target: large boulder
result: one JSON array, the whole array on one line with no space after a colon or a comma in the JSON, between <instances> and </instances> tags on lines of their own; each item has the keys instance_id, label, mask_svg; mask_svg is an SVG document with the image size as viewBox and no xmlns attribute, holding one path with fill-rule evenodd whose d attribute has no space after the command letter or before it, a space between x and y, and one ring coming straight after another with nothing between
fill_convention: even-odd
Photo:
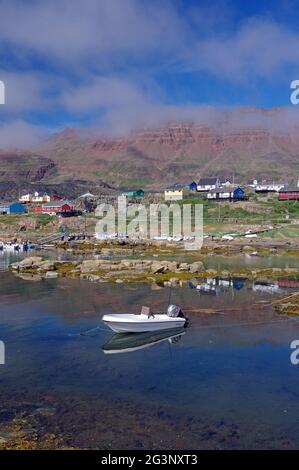
<instances>
[{"instance_id":1,"label":"large boulder","mask_svg":"<svg viewBox=\"0 0 299 470\"><path fill-rule=\"evenodd\" d=\"M40 263L39 264L38 270L41 271L51 271L55 269L55 265L54 261L49 260L45 260Z\"/></svg>"},{"instance_id":2,"label":"large boulder","mask_svg":"<svg viewBox=\"0 0 299 470\"><path fill-rule=\"evenodd\" d=\"M150 268L150 272L154 274L169 272L174 272L177 270L178 264L177 262L173 261L153 261L151 264Z\"/></svg>"},{"instance_id":3,"label":"large boulder","mask_svg":"<svg viewBox=\"0 0 299 470\"><path fill-rule=\"evenodd\" d=\"M81 264L80 271L81 269L81 273L97 272L100 268L101 270L102 265L106 263L101 262L103 261L101 260L84 260ZM111 261L109 264L111 265Z\"/></svg>"},{"instance_id":4,"label":"large boulder","mask_svg":"<svg viewBox=\"0 0 299 470\"><path fill-rule=\"evenodd\" d=\"M182 263L180 263L178 268L177 271L184 272L188 272L190 268L190 265L188 263L184 262Z\"/></svg>"},{"instance_id":5,"label":"large boulder","mask_svg":"<svg viewBox=\"0 0 299 470\"><path fill-rule=\"evenodd\" d=\"M27 269L33 267L39 267L40 264L44 261L42 257L36 256L31 256L33 257L28 257L19 262L18 265L21 270L23 269Z\"/></svg>"},{"instance_id":6,"label":"large boulder","mask_svg":"<svg viewBox=\"0 0 299 470\"><path fill-rule=\"evenodd\" d=\"M189 267L189 271L192 273L195 273L204 271L204 266L202 262L201 261L198 261L191 263Z\"/></svg>"},{"instance_id":7,"label":"large boulder","mask_svg":"<svg viewBox=\"0 0 299 470\"><path fill-rule=\"evenodd\" d=\"M163 264L160 262L156 261L152 263L150 271L154 274L164 273L166 269L164 264Z\"/></svg>"}]
</instances>

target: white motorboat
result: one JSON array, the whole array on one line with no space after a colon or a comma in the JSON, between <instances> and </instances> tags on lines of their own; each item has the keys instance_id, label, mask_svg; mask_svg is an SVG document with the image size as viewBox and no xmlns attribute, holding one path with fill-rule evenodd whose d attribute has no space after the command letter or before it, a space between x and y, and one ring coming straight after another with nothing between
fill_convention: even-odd
<instances>
[{"instance_id":1,"label":"white motorboat","mask_svg":"<svg viewBox=\"0 0 299 470\"><path fill-rule=\"evenodd\" d=\"M186 325L187 319L180 307L173 305L168 305L167 314L151 314L149 307L142 307L141 314L112 314L104 315L102 318L103 323L110 327L115 333L135 333L168 330L174 328L181 328Z\"/></svg>"}]
</instances>

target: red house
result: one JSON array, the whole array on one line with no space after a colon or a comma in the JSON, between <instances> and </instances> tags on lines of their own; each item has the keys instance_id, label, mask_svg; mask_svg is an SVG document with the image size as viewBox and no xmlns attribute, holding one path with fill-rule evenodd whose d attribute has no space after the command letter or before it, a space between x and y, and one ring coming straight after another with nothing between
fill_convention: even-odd
<instances>
[{"instance_id":1,"label":"red house","mask_svg":"<svg viewBox=\"0 0 299 470\"><path fill-rule=\"evenodd\" d=\"M298 188L290 189L281 189L278 194L278 200L299 200L299 186Z\"/></svg>"},{"instance_id":2,"label":"red house","mask_svg":"<svg viewBox=\"0 0 299 470\"><path fill-rule=\"evenodd\" d=\"M34 211L36 212L49 214L54 215L58 213L69 213L73 211L74 211L74 205L68 201L61 200L59 201L52 201L42 205L42 206L35 207Z\"/></svg>"}]
</instances>

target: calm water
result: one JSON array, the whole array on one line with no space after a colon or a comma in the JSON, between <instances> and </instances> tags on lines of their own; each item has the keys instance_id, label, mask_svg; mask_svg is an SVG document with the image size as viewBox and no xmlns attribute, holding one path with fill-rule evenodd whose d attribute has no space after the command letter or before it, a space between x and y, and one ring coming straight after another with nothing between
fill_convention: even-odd
<instances>
[{"instance_id":1,"label":"calm water","mask_svg":"<svg viewBox=\"0 0 299 470\"><path fill-rule=\"evenodd\" d=\"M188 313L192 326L171 340L157 335L119 340L103 327L93 331L103 314L115 312L139 312L142 305L150 305L154 311L163 310L167 304L169 291L148 285L97 285L84 281L61 279L56 280L28 281L16 277L4 270L5 261L3 257L0 275L0 339L6 343L6 364L0 367L1 402L0 407L0 423L22 416L28 420L41 436L47 432L54 432L62 436L67 445L83 447L112 448L299 448L297 428L299 416L299 368L290 364L290 341L299 338L299 318L278 316L268 303L289 288L281 287L278 293L269 286L258 288L250 282L232 283L216 282L216 286L206 285L205 292L188 287L172 289L172 301L181 305ZM203 314L198 312L198 308L205 309Z\"/></svg>"}]
</instances>

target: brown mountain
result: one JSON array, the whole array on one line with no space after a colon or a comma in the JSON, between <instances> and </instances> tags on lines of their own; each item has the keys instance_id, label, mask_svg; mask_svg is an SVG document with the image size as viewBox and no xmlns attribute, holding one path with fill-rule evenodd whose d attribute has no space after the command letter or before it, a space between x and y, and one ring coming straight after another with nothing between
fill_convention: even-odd
<instances>
[{"instance_id":1,"label":"brown mountain","mask_svg":"<svg viewBox=\"0 0 299 470\"><path fill-rule=\"evenodd\" d=\"M198 126L188 123L181 123L133 133L129 136L121 138L105 137L83 137L80 132L68 129L48 140L38 151L53 161L58 171L48 179L63 180L70 177L94 181L103 180L116 187L163 187L167 184L192 180L204 175L208 176L217 175L224 177L235 175L236 180L244 181L253 177L268 177L277 179L292 178L299 173L299 134L283 131L273 131L261 128L221 131L214 128Z\"/></svg>"},{"instance_id":2,"label":"brown mountain","mask_svg":"<svg viewBox=\"0 0 299 470\"><path fill-rule=\"evenodd\" d=\"M125 137L96 136L81 130L67 129L51 137L32 152L10 151L0 151L0 189L6 187L10 182L20 189L33 185L45 188L49 185L59 191L60 186L64 188L63 192L68 193L68 188L73 187L72 194L76 192L78 184L81 188L114 188L135 187L162 188L169 184L194 180L204 175L208 176L235 177L235 181L243 182L252 177L267 177L277 179L297 178L299 174L299 134L294 130L276 130L260 126L245 128L213 124L208 126L197 125L193 123L184 122L170 124L152 129L136 131Z\"/></svg>"}]
</instances>

